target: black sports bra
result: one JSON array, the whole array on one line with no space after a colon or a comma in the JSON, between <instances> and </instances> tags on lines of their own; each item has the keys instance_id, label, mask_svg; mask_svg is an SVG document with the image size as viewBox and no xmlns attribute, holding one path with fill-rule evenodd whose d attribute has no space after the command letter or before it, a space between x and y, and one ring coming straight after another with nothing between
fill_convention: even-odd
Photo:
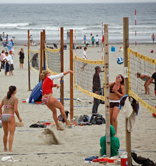
<instances>
[{"instance_id":1,"label":"black sports bra","mask_svg":"<svg viewBox=\"0 0 156 166\"><path fill-rule=\"evenodd\" d=\"M114 93L116 92L113 92L113 88L115 84L115 81L112 86L110 88L110 93ZM120 87L117 91L122 94L121 84Z\"/></svg>"}]
</instances>

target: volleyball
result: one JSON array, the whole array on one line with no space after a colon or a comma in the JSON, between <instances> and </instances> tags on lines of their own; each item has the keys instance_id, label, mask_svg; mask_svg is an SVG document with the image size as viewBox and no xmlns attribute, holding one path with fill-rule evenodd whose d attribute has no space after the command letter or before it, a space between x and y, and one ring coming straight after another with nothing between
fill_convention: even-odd
<instances>
[{"instance_id":1,"label":"volleyball","mask_svg":"<svg viewBox=\"0 0 156 166\"><path fill-rule=\"evenodd\" d=\"M117 64L123 64L124 63L124 59L122 57L118 57L117 60Z\"/></svg>"}]
</instances>

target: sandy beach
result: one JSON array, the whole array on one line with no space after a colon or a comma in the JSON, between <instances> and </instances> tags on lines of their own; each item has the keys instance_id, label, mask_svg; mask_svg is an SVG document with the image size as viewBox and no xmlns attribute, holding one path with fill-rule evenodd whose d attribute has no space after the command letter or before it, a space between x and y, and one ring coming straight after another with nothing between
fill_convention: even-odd
<instances>
[{"instance_id":1,"label":"sandy beach","mask_svg":"<svg viewBox=\"0 0 156 166\"><path fill-rule=\"evenodd\" d=\"M41 134L44 129L38 128L29 128L30 125L39 121L53 121L51 112L46 106L34 104L22 103L22 101L28 99L32 91L28 91L28 61L27 57L28 51L26 46L21 46L15 45L14 50L14 68L15 66L14 76L4 76L4 69L0 73L0 102L6 94L10 85L15 85L17 88L17 97L19 101L19 111L25 127L17 127L14 135L13 152L11 153L3 151L3 129L0 127L0 159L5 156L13 156L15 160L21 160L14 163L4 163L0 160L0 165L8 166L12 165L21 166L33 166L37 165L42 166L77 166L100 165L97 163L85 163L83 157L99 156L100 146L100 138L105 135L105 125L80 126L76 126L73 128L67 128L63 131L57 131L55 126L50 127L55 134L60 143L59 145L47 145L41 137ZM137 154L150 159L156 162L156 118L152 118L152 114L141 105L138 117L137 115L136 121L132 135L132 148ZM92 102L93 98L83 94L75 89L74 92L74 98L80 98L81 102L77 103L74 100L74 106L80 106L78 107L74 107L74 116L79 116L85 114L91 117L92 105L88 102ZM117 57L123 57L123 52L118 51L121 45L122 44L116 44L116 53L109 53L110 67L110 82L114 81L117 74L123 74L123 65L118 65L116 62ZM120 111L118 118L118 136L120 140L120 149L119 156L125 151L125 119L123 113ZM152 44L138 44L137 51L147 56L154 58L156 57L156 46ZM89 60L100 60L104 54L101 50L101 47L88 47L87 54ZM24 48L25 58L24 69L20 71L19 64L18 53L22 47ZM39 76L37 72L31 70L31 89L38 83ZM69 70L69 49L64 51L65 65L64 63L65 70ZM69 98L69 75L64 78L65 82L65 98ZM105 105L100 105L98 111L101 114L105 117ZM61 97L59 95L60 90L54 89L52 94L57 98ZM65 110L70 110L68 99L65 103ZM76 55L80 57L82 56L82 50L77 50ZM153 48L155 52L151 55L150 51ZM135 49L133 44L130 48ZM37 46L32 49L38 50ZM59 80L55 80L56 83L59 83ZM3 49L1 45L0 50ZM58 109L58 116L60 113ZM18 123L17 117L16 119Z\"/></svg>"}]
</instances>

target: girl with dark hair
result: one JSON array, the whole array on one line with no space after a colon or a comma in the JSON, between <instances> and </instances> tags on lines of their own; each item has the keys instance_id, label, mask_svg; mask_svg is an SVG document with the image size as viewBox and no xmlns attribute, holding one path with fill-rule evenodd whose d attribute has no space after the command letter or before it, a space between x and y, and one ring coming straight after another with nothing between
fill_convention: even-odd
<instances>
[{"instance_id":1,"label":"girl with dark hair","mask_svg":"<svg viewBox=\"0 0 156 166\"><path fill-rule=\"evenodd\" d=\"M10 133L9 140L9 151L12 152L13 136L14 136L15 128L15 120L14 113L15 113L21 123L22 120L19 115L18 108L18 100L15 96L17 92L17 90L15 86L11 86L10 85L9 90L6 97L4 97L0 105L0 111L2 122L4 132L3 141L4 147L4 151L7 151L7 142L8 132ZM2 113L2 108L4 105L4 109Z\"/></svg>"},{"instance_id":2,"label":"girl with dark hair","mask_svg":"<svg viewBox=\"0 0 156 166\"><path fill-rule=\"evenodd\" d=\"M73 71L70 70L59 74L57 75L50 75L52 74L48 71L47 70L43 71L44 80L42 86L42 103L46 105L47 105L47 107L51 110L53 114L53 118L55 122L57 129L58 130L63 130L59 125L58 123L57 112L56 108L58 108L66 123L66 125L71 125L72 123L67 120L66 115L64 110L64 106L55 98L52 95L52 88L55 87L56 87L58 90L59 86L58 84L53 84L53 80L59 78L60 78L68 74L68 73L73 74Z\"/></svg>"},{"instance_id":3,"label":"girl with dark hair","mask_svg":"<svg viewBox=\"0 0 156 166\"><path fill-rule=\"evenodd\" d=\"M118 124L117 117L119 113L119 103L121 98L125 95L124 88L124 77L120 74L116 76L116 81L112 83L111 82L109 86L110 88L110 121L111 125L115 128L115 132L116 134L114 135L117 135L117 126Z\"/></svg>"}]
</instances>

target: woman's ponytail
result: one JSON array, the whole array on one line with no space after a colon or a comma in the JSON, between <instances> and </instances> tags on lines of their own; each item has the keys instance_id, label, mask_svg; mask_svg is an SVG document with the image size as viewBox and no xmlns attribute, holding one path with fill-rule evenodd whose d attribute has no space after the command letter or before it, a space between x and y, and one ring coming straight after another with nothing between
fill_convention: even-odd
<instances>
[{"instance_id":1,"label":"woman's ponytail","mask_svg":"<svg viewBox=\"0 0 156 166\"><path fill-rule=\"evenodd\" d=\"M9 90L7 93L7 99L10 99L12 95L16 89L16 87L15 86L11 86L10 85Z\"/></svg>"}]
</instances>

